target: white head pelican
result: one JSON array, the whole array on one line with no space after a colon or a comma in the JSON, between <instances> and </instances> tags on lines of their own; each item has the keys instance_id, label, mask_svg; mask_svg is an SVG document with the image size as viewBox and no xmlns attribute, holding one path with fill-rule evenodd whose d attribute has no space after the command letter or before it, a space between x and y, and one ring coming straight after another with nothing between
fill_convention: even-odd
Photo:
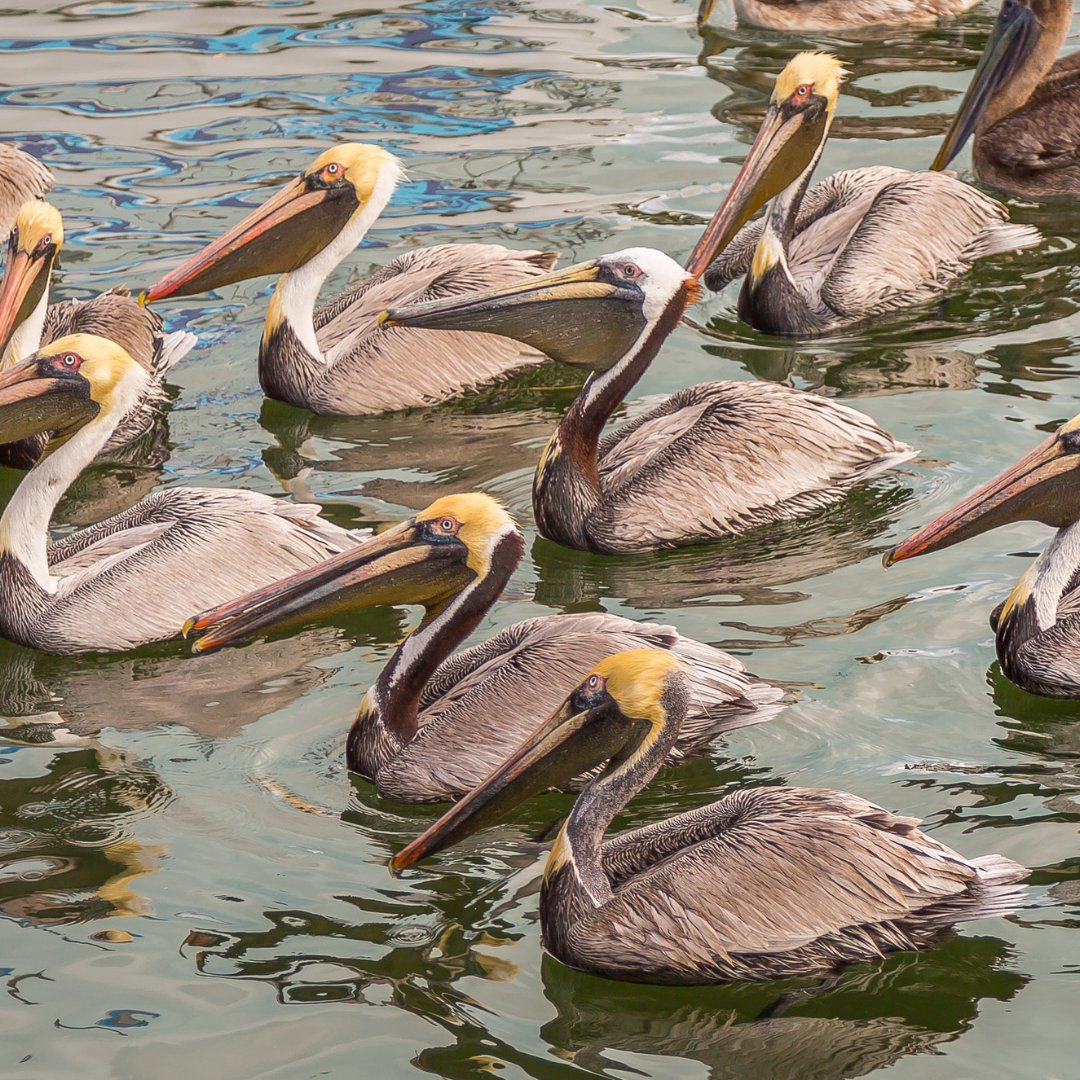
<instances>
[{"instance_id":1,"label":"white head pelican","mask_svg":"<svg viewBox=\"0 0 1080 1080\"><path fill-rule=\"evenodd\" d=\"M20 206L9 234L7 259L0 287L0 371L10 368L43 345L77 332L102 336L119 344L151 374L146 393L117 428L102 451L106 454L140 437L155 422L165 398L164 381L168 372L195 344L194 336L184 331L164 335L160 318L132 300L126 289L116 287L88 301L71 300L48 304L52 269L64 243L64 228L60 212L49 203L36 198ZM0 444L0 464L28 469L39 457L47 441L47 432L16 444Z\"/></svg>"},{"instance_id":2,"label":"white head pelican","mask_svg":"<svg viewBox=\"0 0 1080 1080\"><path fill-rule=\"evenodd\" d=\"M746 274L739 300L739 316L754 328L774 335L819 336L939 297L979 258L1032 246L1042 239L1034 228L1009 224L1007 208L950 175L877 166L844 171L806 191L824 147L836 108L844 69L834 55L800 52L778 76L762 126L728 194L698 242L686 266L697 272L709 266L703 281L717 291L736 277ZM763 219L742 227L765 202L769 204Z\"/></svg>"},{"instance_id":3,"label":"white head pelican","mask_svg":"<svg viewBox=\"0 0 1080 1080\"><path fill-rule=\"evenodd\" d=\"M998 854L968 860L920 831L916 819L897 816L856 796L838 791L776 787L746 789L680 815L602 840L615 815L654 777L676 739L693 694L678 658L666 653L627 651L599 662L554 713L475 789L390 861L395 873L487 826L524 800L578 773L605 766L584 788L548 856L540 898L541 931L546 950L570 966L615 979L649 983L698 984L797 977L932 944L957 921L1007 913L1019 904L1028 870Z\"/></svg>"},{"instance_id":4,"label":"white head pelican","mask_svg":"<svg viewBox=\"0 0 1080 1080\"><path fill-rule=\"evenodd\" d=\"M432 335L424 342L377 325L377 315L386 307L426 297L452 295L525 280L551 268L557 256L535 251L513 251L497 245L440 245L404 253L356 287L316 309L317 296L328 275L358 245L388 203L404 171L398 158L377 146L344 143L319 155L302 173L233 228L157 282L144 294L147 302L199 293L265 274L282 273L270 304L259 351L260 382L267 396L326 415L357 415L439 403L543 361L543 356L488 336L462 334L451 342Z\"/></svg>"},{"instance_id":5,"label":"white head pelican","mask_svg":"<svg viewBox=\"0 0 1080 1080\"><path fill-rule=\"evenodd\" d=\"M0 375L0 439L11 442L44 430L56 433L46 453L21 482L0 517L0 636L52 654L123 650L176 637L191 611L217 604L317 562L356 543L360 536L324 521L315 507L295 505L245 490L169 488L149 495L125 512L50 543L50 516L66 489L101 450L123 419L148 391L151 375L117 344L100 337L78 334L62 338Z\"/></svg>"},{"instance_id":6,"label":"white head pelican","mask_svg":"<svg viewBox=\"0 0 1080 1080\"><path fill-rule=\"evenodd\" d=\"M402 327L481 330L510 336L541 349L554 359L594 370L540 457L533 489L534 512L542 535L571 547L610 553L627 553L730 537L757 526L804 515L835 502L857 483L914 455L912 448L892 438L864 415L827 399L769 383L711 382L687 388L602 439L604 425L640 378L699 291L695 278L662 252L634 247L508 288L391 309L386 320Z\"/></svg>"},{"instance_id":7,"label":"white head pelican","mask_svg":"<svg viewBox=\"0 0 1080 1080\"><path fill-rule=\"evenodd\" d=\"M399 647L361 703L347 740L347 767L373 780L380 795L402 801L425 802L459 797L480 781L601 657L620 650L647 648L681 657L693 689L693 706L680 740L671 747L671 761L700 750L723 731L763 721L775 713L781 692L749 676L740 662L722 651L682 636L672 627L634 621L604 612L542 616L514 624L483 643L453 654L502 594L525 549L522 536L507 512L488 495L476 493L442 497L413 517L321 565L192 618L185 629L201 653L268 631L296 625L331 611L394 603L423 605L424 619Z\"/></svg>"},{"instance_id":8,"label":"white head pelican","mask_svg":"<svg viewBox=\"0 0 1080 1080\"><path fill-rule=\"evenodd\" d=\"M1080 465L1080 415L1076 416L1022 459L891 550L885 557L886 565L942 549L998 527L1022 520L1037 521L1058 529L1055 537L991 616L999 661L1007 678L1030 693L1053 697L1080 698Z\"/></svg>"},{"instance_id":9,"label":"white head pelican","mask_svg":"<svg viewBox=\"0 0 1080 1080\"><path fill-rule=\"evenodd\" d=\"M1080 53L1056 58L1072 24L1073 0L1004 0L998 18L962 103L930 168L945 169L960 151L968 138L974 133L973 167L977 179L1000 190L1034 199L1080 195Z\"/></svg>"}]
</instances>

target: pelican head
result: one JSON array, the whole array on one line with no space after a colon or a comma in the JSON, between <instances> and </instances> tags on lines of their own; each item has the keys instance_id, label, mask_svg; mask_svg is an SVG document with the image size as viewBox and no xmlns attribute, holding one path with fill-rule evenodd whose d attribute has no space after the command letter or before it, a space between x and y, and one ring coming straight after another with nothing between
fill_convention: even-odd
<instances>
[{"instance_id":1,"label":"pelican head","mask_svg":"<svg viewBox=\"0 0 1080 1080\"><path fill-rule=\"evenodd\" d=\"M663 326L664 334L671 330L689 303L697 299L698 283L666 254L647 248L630 248L506 287L438 300L410 304L385 312L380 318L387 325L450 330L470 330L498 334L529 344L555 360L591 370L604 370L628 352L647 327Z\"/></svg>"},{"instance_id":2,"label":"pelican head","mask_svg":"<svg viewBox=\"0 0 1080 1080\"><path fill-rule=\"evenodd\" d=\"M343 611L387 604L418 604L426 607L430 619L467 586L485 577L499 560L519 561L523 548L522 538L512 518L498 502L484 493L445 496L410 518L324 562L267 587L193 617L184 627L184 635L196 637L192 648L197 652L209 651L250 638L257 634L300 624Z\"/></svg>"},{"instance_id":3,"label":"pelican head","mask_svg":"<svg viewBox=\"0 0 1080 1080\"><path fill-rule=\"evenodd\" d=\"M796 55L778 76L764 119L752 146L724 201L706 228L686 264L687 271L698 279L719 252L726 247L746 222L766 203L812 171L827 137L836 108L845 71L841 62L834 56L826 53L805 52Z\"/></svg>"},{"instance_id":4,"label":"pelican head","mask_svg":"<svg viewBox=\"0 0 1080 1080\"><path fill-rule=\"evenodd\" d=\"M298 176L241 221L153 285L142 297L146 301L196 294L257 276L295 272L326 252L332 266L353 249L390 199L403 173L399 159L379 146L345 143L322 153Z\"/></svg>"},{"instance_id":5,"label":"pelican head","mask_svg":"<svg viewBox=\"0 0 1080 1080\"><path fill-rule=\"evenodd\" d=\"M390 868L395 874L414 863L447 848L493 822L531 796L560 785L606 762L611 763L595 784L634 767L644 747L654 744L664 731L684 716L690 691L681 661L666 651L644 649L613 654L595 666L555 712L534 731L496 770L414 841L392 858Z\"/></svg>"},{"instance_id":6,"label":"pelican head","mask_svg":"<svg viewBox=\"0 0 1080 1080\"><path fill-rule=\"evenodd\" d=\"M1003 88L1016 78L1035 49L1054 13L1051 9L1059 6L1044 0L1004 0L994 27L974 73L968 89L931 166L931 170L944 170L959 153L972 133L1001 118L990 110L991 103ZM1033 86L1020 96L1025 99ZM1071 18L1071 5L1067 12Z\"/></svg>"},{"instance_id":7,"label":"pelican head","mask_svg":"<svg viewBox=\"0 0 1080 1080\"><path fill-rule=\"evenodd\" d=\"M126 413L144 391L149 375L122 347L107 339L91 334L74 334L58 339L0 375L0 442L12 442L48 431L63 438L103 414L109 416Z\"/></svg>"},{"instance_id":8,"label":"pelican head","mask_svg":"<svg viewBox=\"0 0 1080 1080\"><path fill-rule=\"evenodd\" d=\"M1080 519L1080 415L1076 415L1022 459L887 553L883 560L886 567L902 560L942 549L998 527L1022 520L1033 520L1057 528L1065 528Z\"/></svg>"},{"instance_id":9,"label":"pelican head","mask_svg":"<svg viewBox=\"0 0 1080 1080\"><path fill-rule=\"evenodd\" d=\"M0 288L0 356L6 353L15 330L30 317L46 295L54 262L63 244L64 235L62 219L58 210L45 200L36 199L24 202L19 209L9 236L7 259Z\"/></svg>"}]
</instances>

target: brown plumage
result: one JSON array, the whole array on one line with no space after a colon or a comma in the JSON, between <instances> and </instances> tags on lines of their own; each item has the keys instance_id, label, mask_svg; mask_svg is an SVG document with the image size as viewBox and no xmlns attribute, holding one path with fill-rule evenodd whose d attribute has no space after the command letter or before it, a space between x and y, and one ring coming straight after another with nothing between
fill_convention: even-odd
<instances>
[{"instance_id":1,"label":"brown plumage","mask_svg":"<svg viewBox=\"0 0 1080 1080\"><path fill-rule=\"evenodd\" d=\"M88 385L81 426L67 429L22 481L0 517L0 634L18 643L52 653L122 650L178 637L185 619L194 610L221 602L319 561L356 543L361 536L321 519L318 506L299 506L246 490L170 488L150 495L125 512L52 543L48 520L70 482L94 459L131 408L146 395L150 375L116 344L101 337L74 335L55 342L13 371L22 378L15 389L41 381L63 387L78 379ZM53 377L62 364L64 379Z\"/></svg>"},{"instance_id":2,"label":"brown plumage","mask_svg":"<svg viewBox=\"0 0 1080 1080\"><path fill-rule=\"evenodd\" d=\"M347 143L325 152L293 182L242 221L155 284L146 293L148 301L195 293L271 272L283 272L270 305L259 351L259 379L267 396L326 415L358 415L438 404L544 362L545 357L534 349L488 335L460 333L451 340L432 334L419 337L379 324L378 315L388 307L418 300L465 294L536 277L554 265L557 255L538 251L516 251L497 245L440 244L402 254L358 285L315 310L317 296L328 275L359 244L389 200L403 173L399 159L378 147Z\"/></svg>"},{"instance_id":3,"label":"brown plumage","mask_svg":"<svg viewBox=\"0 0 1080 1080\"><path fill-rule=\"evenodd\" d=\"M10 232L19 208L28 200L42 198L54 186L54 178L49 169L35 158L9 143L0 143L0 235L6 236Z\"/></svg>"},{"instance_id":4,"label":"brown plumage","mask_svg":"<svg viewBox=\"0 0 1080 1080\"><path fill-rule=\"evenodd\" d=\"M819 30L835 30L878 25L925 25L962 14L976 4L979 0L734 0L735 13L741 22L764 28L792 32ZM716 6L716 0L702 0L699 11L699 21L704 24L710 19Z\"/></svg>"},{"instance_id":5,"label":"brown plumage","mask_svg":"<svg viewBox=\"0 0 1080 1080\"><path fill-rule=\"evenodd\" d=\"M164 333L161 318L135 301L125 287L115 287L91 299L48 303L52 269L63 245L64 233L60 213L46 201L35 200L24 203L15 215L0 292L0 370L7 369L44 346L71 334L89 334L107 338L124 348L151 376L144 396L118 426L101 452L106 458L147 432L159 418L166 399L164 384L169 371L195 345L195 337L188 332ZM29 469L38 460L48 440L48 432L38 437L0 446L0 464Z\"/></svg>"},{"instance_id":6,"label":"brown plumage","mask_svg":"<svg viewBox=\"0 0 1080 1080\"><path fill-rule=\"evenodd\" d=\"M865 415L822 398L768 383L714 382L687 388L602 439L603 427L645 371L697 292L696 282L669 257L652 249L628 249L516 287L389 311L389 322L424 329L485 328L536 344L558 360L596 369L564 416L540 458L534 483L532 506L542 535L575 548L611 553L630 553L730 537L757 526L806 515L839 500L852 486L914 455L912 448L892 438Z\"/></svg>"},{"instance_id":7,"label":"brown plumage","mask_svg":"<svg viewBox=\"0 0 1080 1080\"><path fill-rule=\"evenodd\" d=\"M945 168L961 149L969 135L974 134L972 162L976 177L982 182L1003 191L1033 199L1080 196L1080 52L1057 59L1057 55L1069 32L1073 10L1072 0L1005 0L973 80L931 168Z\"/></svg>"},{"instance_id":8,"label":"brown plumage","mask_svg":"<svg viewBox=\"0 0 1080 1080\"><path fill-rule=\"evenodd\" d=\"M752 678L738 660L712 647L682 636L673 627L637 622L604 612L544 616L515 623L485 642L452 654L500 596L523 553L522 536L506 512L487 495L444 496L409 520L326 564L190 620L198 652L238 641L275 626L294 625L320 611L390 602L423 604L427 611L419 627L400 645L362 701L347 741L348 768L373 780L380 795L402 801L423 802L457 798L474 786L579 682L583 672L610 652L645 647L678 656L689 672L694 702L681 736L667 757L673 762L701 749L723 732L770 718L782 693Z\"/></svg>"},{"instance_id":9,"label":"brown plumage","mask_svg":"<svg viewBox=\"0 0 1080 1080\"><path fill-rule=\"evenodd\" d=\"M1032 246L1041 240L1035 228L1009 224L1006 207L948 174L875 167L847 170L806 191L827 139L844 71L834 56L803 52L792 59L777 78L767 114L737 179L698 243L687 266L710 265L702 280L716 291L738 276L746 275L739 297L739 318L762 332L790 336L819 336L938 298L980 258ZM768 201L764 217L750 225L742 224Z\"/></svg>"},{"instance_id":10,"label":"brown plumage","mask_svg":"<svg viewBox=\"0 0 1080 1080\"><path fill-rule=\"evenodd\" d=\"M541 930L547 951L573 967L621 980L681 984L747 981L800 976L929 945L956 921L1005 913L1017 907L1026 869L998 854L968 860L921 832L915 819L898 816L849 793L803 788L758 788L737 792L714 803L601 842L604 833L620 809L653 778L675 738L690 701L690 686L675 656L627 651L600 663L553 715L478 787L390 862L396 871L461 839L574 769L608 763L582 791L549 856L540 899Z\"/></svg>"}]
</instances>

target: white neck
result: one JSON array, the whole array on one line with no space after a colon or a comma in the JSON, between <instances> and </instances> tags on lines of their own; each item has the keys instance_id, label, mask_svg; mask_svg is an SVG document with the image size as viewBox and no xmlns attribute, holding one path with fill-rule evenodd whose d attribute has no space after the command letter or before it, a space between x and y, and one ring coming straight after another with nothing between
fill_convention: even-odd
<instances>
[{"instance_id":1,"label":"white neck","mask_svg":"<svg viewBox=\"0 0 1080 1080\"><path fill-rule=\"evenodd\" d=\"M1025 574L1022 580L1027 586L1034 599L1036 617L1040 631L1045 631L1056 624L1059 604L1070 581L1080 566L1080 522L1059 530L1051 541Z\"/></svg>"},{"instance_id":2,"label":"white neck","mask_svg":"<svg viewBox=\"0 0 1080 1080\"><path fill-rule=\"evenodd\" d=\"M6 370L37 351L40 347L48 304L49 288L47 284L35 309L14 331L0 362L0 371Z\"/></svg>"},{"instance_id":3,"label":"white neck","mask_svg":"<svg viewBox=\"0 0 1080 1080\"><path fill-rule=\"evenodd\" d=\"M0 553L8 553L25 566L42 589L50 593L56 592L57 581L49 572L48 556L49 526L53 511L67 489L103 448L121 421L146 392L150 378L141 365L133 364L115 386L108 403L95 419L82 428L64 444L37 462L16 489L0 518Z\"/></svg>"},{"instance_id":4,"label":"white neck","mask_svg":"<svg viewBox=\"0 0 1080 1080\"><path fill-rule=\"evenodd\" d=\"M306 351L314 358L327 363L317 340L314 324L314 312L319 293L328 276L358 246L390 200L399 178L397 170L386 166L379 177L367 202L356 211L346 225L326 247L301 267L279 278L272 302L267 330L276 308L279 317L287 321Z\"/></svg>"}]
</instances>

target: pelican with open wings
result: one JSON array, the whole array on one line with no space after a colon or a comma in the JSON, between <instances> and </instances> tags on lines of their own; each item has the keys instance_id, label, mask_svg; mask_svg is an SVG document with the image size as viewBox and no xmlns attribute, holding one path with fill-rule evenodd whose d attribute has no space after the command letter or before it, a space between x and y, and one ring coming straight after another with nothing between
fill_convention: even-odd
<instances>
[{"instance_id":1,"label":"pelican with open wings","mask_svg":"<svg viewBox=\"0 0 1080 1080\"><path fill-rule=\"evenodd\" d=\"M821 397L769 383L713 381L685 389L601 439L605 424L643 374L699 291L695 277L658 250L639 248L622 251L504 289L391 309L385 320L401 327L484 330L525 341L557 360L594 370L541 454L533 489L534 512L542 535L571 547L609 553L629 553L735 536L751 528L812 513L841 499L852 487L915 454L911 447L892 438L864 414Z\"/></svg>"},{"instance_id":2,"label":"pelican with open wings","mask_svg":"<svg viewBox=\"0 0 1080 1080\"><path fill-rule=\"evenodd\" d=\"M259 371L262 387L270 397L326 415L357 415L436 404L541 363L545 357L533 350L484 334L460 334L450 340L430 334L419 340L378 324L377 315L386 307L428 297L454 295L534 278L555 264L555 254L489 245L446 244L417 249L401 255L355 287L316 309L315 304L324 280L361 241L389 201L403 173L398 158L377 146L345 143L323 153L295 179L230 230L161 279L144 294L147 302L204 292L231 283L273 273L281 274L269 307L259 351Z\"/></svg>"},{"instance_id":3,"label":"pelican with open wings","mask_svg":"<svg viewBox=\"0 0 1080 1080\"><path fill-rule=\"evenodd\" d=\"M977 179L1000 190L1033 199L1080 195L1080 51L1058 59L1057 54L1069 32L1073 11L1073 0L1005 0L968 90L931 167L944 170L974 133L973 166Z\"/></svg>"},{"instance_id":4,"label":"pelican with open wings","mask_svg":"<svg viewBox=\"0 0 1080 1080\"><path fill-rule=\"evenodd\" d=\"M147 392L151 375L121 347L101 337L82 334L59 339L0 375L0 441L15 441L46 431L56 433L48 450L23 479L0 516L0 636L52 654L123 650L176 637L190 612L219 603L318 562L355 544L361 536L323 520L317 507L299 506L246 490L170 488L151 494L123 513L52 542L49 533L50 516L67 488L104 447L118 426Z\"/></svg>"},{"instance_id":5,"label":"pelican with open wings","mask_svg":"<svg viewBox=\"0 0 1080 1080\"><path fill-rule=\"evenodd\" d=\"M83 333L104 337L122 346L150 375L144 395L118 425L101 452L106 454L139 438L154 424L165 400L164 382L169 371L195 345L195 337L188 332L163 333L160 317L136 303L125 288L114 288L87 301L71 300L48 304L52 270L65 240L61 213L49 203L39 199L25 202L17 212L9 236L8 253L0 289L0 371L8 369L46 344L72 334ZM0 445L0 464L27 469L38 460L48 440L48 432L33 438Z\"/></svg>"},{"instance_id":6,"label":"pelican with open wings","mask_svg":"<svg viewBox=\"0 0 1080 1080\"><path fill-rule=\"evenodd\" d=\"M932 944L956 921L1006 913L1020 901L1028 871L1000 854L968 860L920 831L916 819L898 816L846 792L780 787L745 789L702 807L603 841L614 816L654 777L675 741L694 694L678 658L670 653L629 651L601 660L559 707L481 784L390 861L397 872L488 825L528 797L603 764L603 771L587 783L548 856L540 898L541 928L546 949L569 966L618 979L652 983L695 984L801 976Z\"/></svg>"},{"instance_id":7,"label":"pelican with open wings","mask_svg":"<svg viewBox=\"0 0 1080 1080\"><path fill-rule=\"evenodd\" d=\"M762 126L727 196L702 235L687 266L710 264L703 281L715 291L745 274L739 300L739 316L758 331L787 336L821 335L942 297L948 287L978 259L1035 245L1041 237L1035 228L1009 223L1006 207L952 176L938 172L914 172L882 166L845 170L806 190L823 150L835 112L844 70L836 57L816 52L795 55L778 77ZM765 216L747 226L746 222L767 202Z\"/></svg>"},{"instance_id":8,"label":"pelican with open wings","mask_svg":"<svg viewBox=\"0 0 1080 1080\"><path fill-rule=\"evenodd\" d=\"M600 612L543 616L515 623L485 642L453 654L499 598L524 553L524 540L509 514L488 495L473 493L443 497L397 526L316 567L193 618L185 629L200 652L239 642L260 633L302 623L332 611L392 603L423 605L426 613L419 627L404 640L362 701L349 734L345 755L349 769L373 780L381 795L402 801L427 802L460 797L484 777L600 658L616 651L646 647L679 656L688 670L694 700L680 739L670 747L670 761L702 749L722 732L768 719L776 710L782 692L749 676L740 661L711 646L681 636L676 629Z\"/></svg>"}]
</instances>

